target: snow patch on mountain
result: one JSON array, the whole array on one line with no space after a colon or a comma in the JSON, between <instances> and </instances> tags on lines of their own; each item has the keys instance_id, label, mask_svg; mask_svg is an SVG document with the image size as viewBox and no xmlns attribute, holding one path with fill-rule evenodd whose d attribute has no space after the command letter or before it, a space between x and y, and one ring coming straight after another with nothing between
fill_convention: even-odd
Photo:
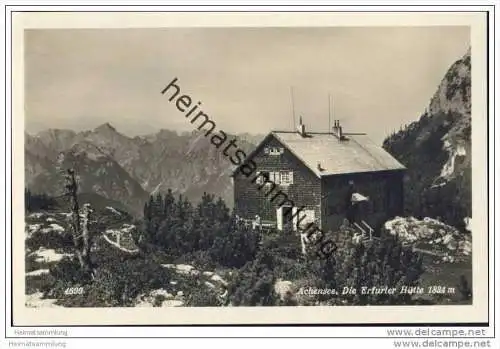
<instances>
[{"instance_id":1,"label":"snow patch on mountain","mask_svg":"<svg viewBox=\"0 0 500 349\"><path fill-rule=\"evenodd\" d=\"M124 252L131 254L135 254L139 252L139 250L133 238L132 234L136 230L136 226L132 224L128 224L124 223L119 229L107 229L102 236L104 240L108 242L112 246L117 248Z\"/></svg>"},{"instance_id":2,"label":"snow patch on mountain","mask_svg":"<svg viewBox=\"0 0 500 349\"><path fill-rule=\"evenodd\" d=\"M444 165L439 176L441 178L447 181L453 178L456 174L456 167L455 165L457 157L464 157L468 154L465 147L461 142L457 142L457 144L453 145L448 138L450 137L448 133L443 139L443 149L447 152L449 157L447 161Z\"/></svg>"},{"instance_id":3,"label":"snow patch on mountain","mask_svg":"<svg viewBox=\"0 0 500 349\"><path fill-rule=\"evenodd\" d=\"M150 195L155 195L159 192L161 188L164 183L162 180L150 193Z\"/></svg>"},{"instance_id":4,"label":"snow patch on mountain","mask_svg":"<svg viewBox=\"0 0 500 349\"><path fill-rule=\"evenodd\" d=\"M65 253L59 253L57 252L53 249L47 249L43 247L41 247L36 251L28 255L30 256L34 256L36 262L43 263L57 262L61 260L65 257L69 257L73 256L73 254Z\"/></svg>"},{"instance_id":5,"label":"snow patch on mountain","mask_svg":"<svg viewBox=\"0 0 500 349\"><path fill-rule=\"evenodd\" d=\"M55 304L58 300L56 299L43 298L43 293L41 292L35 292L35 293L27 295L26 294L25 301L25 306L31 308L44 308L48 307L52 308L57 307L63 307Z\"/></svg>"},{"instance_id":6,"label":"snow patch on mountain","mask_svg":"<svg viewBox=\"0 0 500 349\"><path fill-rule=\"evenodd\" d=\"M26 273L26 276L38 276L46 274L49 274L50 270L48 269L40 269L36 270L29 272Z\"/></svg>"},{"instance_id":7,"label":"snow patch on mountain","mask_svg":"<svg viewBox=\"0 0 500 349\"><path fill-rule=\"evenodd\" d=\"M114 208L109 206L108 206L105 208L116 215L121 216L121 213Z\"/></svg>"}]
</instances>

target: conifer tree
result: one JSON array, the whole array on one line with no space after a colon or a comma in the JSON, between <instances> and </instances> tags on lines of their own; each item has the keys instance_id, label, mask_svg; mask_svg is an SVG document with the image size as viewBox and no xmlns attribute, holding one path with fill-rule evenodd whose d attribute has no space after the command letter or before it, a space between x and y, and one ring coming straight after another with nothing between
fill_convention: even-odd
<instances>
[{"instance_id":1,"label":"conifer tree","mask_svg":"<svg viewBox=\"0 0 500 349\"><path fill-rule=\"evenodd\" d=\"M169 188L166 195L165 194L164 203L164 210L163 217L166 218L170 218L171 213L172 214L174 202L175 202L175 198L172 193L172 190Z\"/></svg>"}]
</instances>

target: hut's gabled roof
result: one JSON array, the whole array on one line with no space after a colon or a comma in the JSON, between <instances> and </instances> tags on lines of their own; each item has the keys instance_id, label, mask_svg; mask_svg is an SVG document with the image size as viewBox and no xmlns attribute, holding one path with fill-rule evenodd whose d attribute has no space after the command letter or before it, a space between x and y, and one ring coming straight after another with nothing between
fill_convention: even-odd
<instances>
[{"instance_id":1,"label":"hut's gabled roof","mask_svg":"<svg viewBox=\"0 0 500 349\"><path fill-rule=\"evenodd\" d=\"M345 139L341 140L331 133L307 133L305 137L296 132L283 132L273 131L272 134L287 148L294 154L309 168L318 176L323 176L352 173L385 171L396 170L405 170L404 166L382 148L369 139L369 137L363 134L345 134Z\"/></svg>"},{"instance_id":2,"label":"hut's gabled roof","mask_svg":"<svg viewBox=\"0 0 500 349\"><path fill-rule=\"evenodd\" d=\"M324 176L354 173L386 171L401 170L405 170L406 168L381 147L377 145L364 134L345 134L345 139L341 140L332 133L317 133L311 132L303 136L297 132L272 131L257 147L246 159L249 160L267 143L271 137L275 138L286 148L297 157L300 161L319 177Z\"/></svg>"}]
</instances>

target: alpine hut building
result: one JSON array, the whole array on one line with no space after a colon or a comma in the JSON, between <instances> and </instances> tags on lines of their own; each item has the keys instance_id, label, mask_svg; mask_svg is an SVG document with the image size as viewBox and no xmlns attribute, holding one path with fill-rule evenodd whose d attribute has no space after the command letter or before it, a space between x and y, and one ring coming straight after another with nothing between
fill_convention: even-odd
<instances>
[{"instance_id":1,"label":"alpine hut building","mask_svg":"<svg viewBox=\"0 0 500 349\"><path fill-rule=\"evenodd\" d=\"M335 230L346 221L365 232L378 230L383 223L390 218L403 213L403 178L406 168L379 146L373 142L364 134L344 132L339 120L335 120L331 132L308 132L301 119L296 131L271 131L245 160L245 164L252 161L256 168L251 174L240 166L233 173L235 213L241 219L251 221L255 224L273 226L280 230L296 231L310 223L314 223L324 231Z\"/></svg>"}]
</instances>

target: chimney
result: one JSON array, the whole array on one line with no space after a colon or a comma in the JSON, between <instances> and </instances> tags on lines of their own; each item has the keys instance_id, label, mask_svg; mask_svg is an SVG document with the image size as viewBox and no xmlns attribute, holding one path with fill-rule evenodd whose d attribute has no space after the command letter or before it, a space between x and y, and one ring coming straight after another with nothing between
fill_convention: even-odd
<instances>
[{"instance_id":1,"label":"chimney","mask_svg":"<svg viewBox=\"0 0 500 349\"><path fill-rule=\"evenodd\" d=\"M323 171L325 170L322 168L320 161L319 163L318 161L317 166L318 171L322 172Z\"/></svg>"},{"instance_id":2,"label":"chimney","mask_svg":"<svg viewBox=\"0 0 500 349\"><path fill-rule=\"evenodd\" d=\"M343 137L342 126L341 127L340 122L338 119L337 122L337 130L339 139L341 139L342 140L344 136Z\"/></svg>"},{"instance_id":3,"label":"chimney","mask_svg":"<svg viewBox=\"0 0 500 349\"><path fill-rule=\"evenodd\" d=\"M342 133L342 127L339 120L334 120L333 133L336 137L340 139L340 140L344 138L343 134Z\"/></svg>"},{"instance_id":4,"label":"chimney","mask_svg":"<svg viewBox=\"0 0 500 349\"><path fill-rule=\"evenodd\" d=\"M339 120L334 120L334 125L332 129L332 131L333 135L337 137L339 140L344 141L349 139L343 134L343 132L342 127Z\"/></svg>"},{"instance_id":5,"label":"chimney","mask_svg":"<svg viewBox=\"0 0 500 349\"><path fill-rule=\"evenodd\" d=\"M338 129L337 124L337 120L334 120L334 125L332 129L332 132L336 137Z\"/></svg>"},{"instance_id":6,"label":"chimney","mask_svg":"<svg viewBox=\"0 0 500 349\"><path fill-rule=\"evenodd\" d=\"M302 136L300 137L305 137L305 126L302 122L302 118L300 115L299 120L299 126L298 124L297 129L298 133Z\"/></svg>"}]
</instances>

